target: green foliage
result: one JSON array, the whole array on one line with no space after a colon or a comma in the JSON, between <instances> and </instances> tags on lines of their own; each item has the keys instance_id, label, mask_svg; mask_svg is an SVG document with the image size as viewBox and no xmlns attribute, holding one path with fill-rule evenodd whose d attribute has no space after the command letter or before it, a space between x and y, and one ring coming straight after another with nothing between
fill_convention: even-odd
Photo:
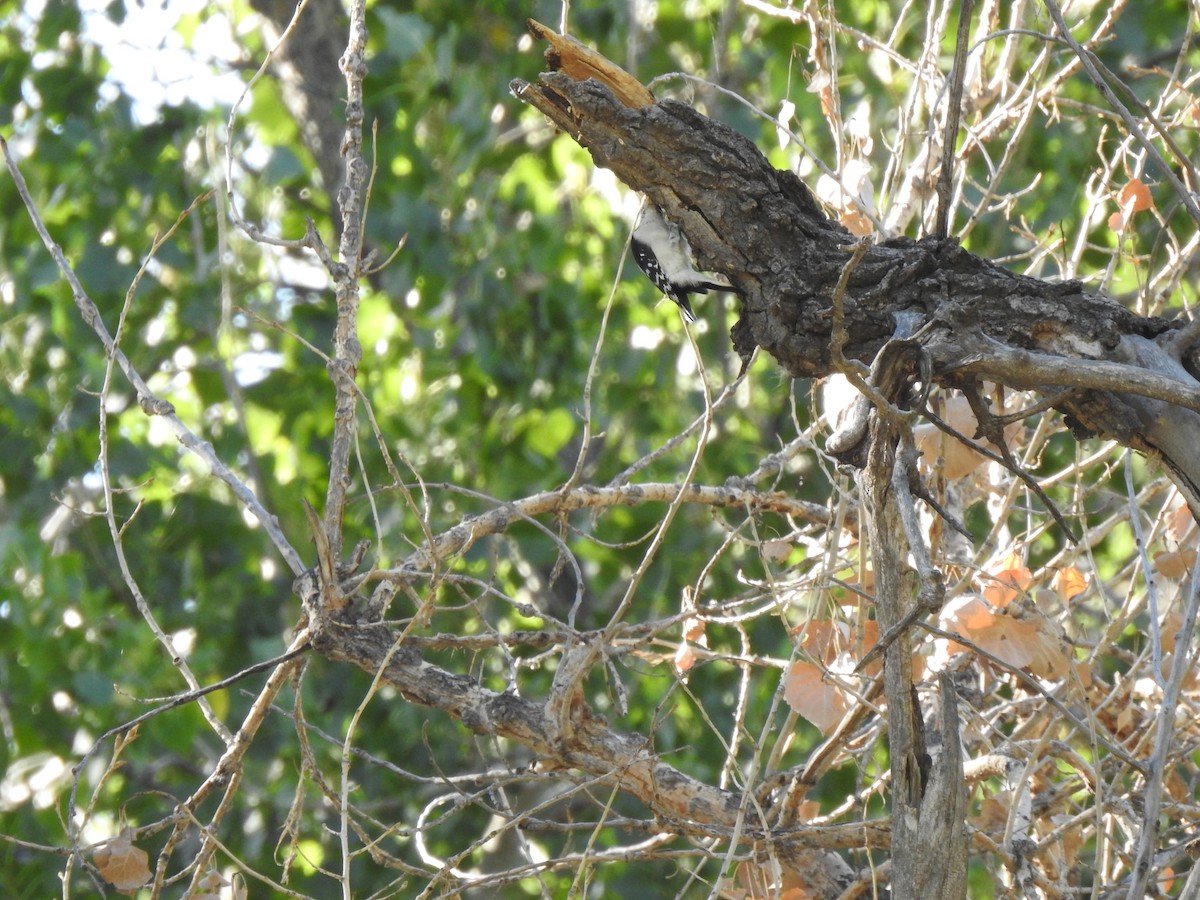
<instances>
[{"instance_id":1,"label":"green foliage","mask_svg":"<svg viewBox=\"0 0 1200 900\"><path fill-rule=\"evenodd\" d=\"M358 325L364 353L357 383L384 440L379 447L360 405L360 446L346 525L347 545L368 538L381 565L402 561L424 537L503 502L560 487L575 471L585 425L584 388L592 363L589 480L602 485L688 427L738 369L727 338L732 309L708 297L696 336L706 387L675 312L619 262L629 229L585 152L509 96L508 79L541 71L540 49L518 51L524 16L557 21L557 4L455 3L371 4L367 121L379 127L368 152L376 169L365 238L381 262L405 238L403 250L364 284ZM191 102L161 109L152 125L138 125L132 99L105 82L108 63L84 38L77 4L50 0L35 21L16 11L0 22L0 123L42 217L134 367L255 491L308 563L312 552L301 501L323 508L334 396L321 353L329 352L336 309L311 256L256 245L230 225L223 192L225 110ZM119 563L104 509L98 424L110 359L80 315L6 176L0 187L0 366L5 392L0 419L0 770L9 773L10 802L0 795L0 834L61 848L73 767L103 734L185 687L167 649L152 637ZM280 653L301 614L285 566L229 493L151 417L117 372L104 405L114 521L143 602L202 685ZM246 813L223 835L257 871L277 871L276 859L297 851L290 886L317 898L341 893L319 866L340 867L337 817L314 774L340 771L342 739L372 679L314 657L296 698L285 691L267 717L244 775ZM809 35L781 20L748 15L709 3L662 4L654 33L640 33L638 73L702 72L774 114L786 98L800 107L798 131L830 163L840 152L803 80ZM446 793L446 773L487 769L502 751L383 689L366 704L354 735L357 750L400 768L354 763L352 799L379 822L413 823ZM233 193L239 214L272 235L296 239L311 219L329 247L336 247L332 198L314 190L316 162L273 76L259 79L234 125ZM684 686L663 662L629 658L610 670L628 692L626 714L600 675L589 692L622 729L650 733L670 761L710 784L741 776L723 770L726 748L706 711L738 704L739 668L720 659L699 663ZM433 597L444 633L463 635L541 627L527 606L572 616L575 582L559 590L560 549L531 525L475 545ZM195 703L146 722L110 780L99 786L113 743L105 740L81 769L77 809L96 791L95 833L166 816L225 752ZM790 532L788 521L740 513L684 507L635 598L642 620L676 616L685 590L708 600L732 597L770 574L753 543ZM743 474L811 423L809 385L792 385L761 359L738 400L722 413L698 463L696 481L713 485ZM556 522L584 572L577 628L603 627L663 517L661 502ZM1100 139L1073 120L1053 123L1023 145L1001 187L1017 191L1036 173L1042 183L1022 213L1038 231L1088 213L1075 158ZM877 133L895 129L911 75L848 53L837 84L845 107L870 99ZM477 675L488 688L545 695L555 671L530 650L514 650L510 661L443 648L428 660ZM57 859L0 840L0 893L13 897L61 894ZM782 614L710 632L713 653L788 658L793 642ZM648 867L591 871L591 892L608 896L675 896L675 864L665 858ZM438 808L426 837L431 853L447 859L491 826L480 804ZM1110 64L1164 47L1187 5L1175 0L1106 49ZM619 60L632 28L623 6L573 10L575 30ZM702 88L696 102L769 148L777 147L775 125ZM996 257L1028 251L1027 239L998 213L982 220L968 246ZM752 733L783 726L771 677L746 688ZM207 698L220 719L236 730L263 676ZM792 496L824 502L830 480L811 460L780 477ZM639 481L679 481L698 446L694 436L638 474ZM899 4L847 3L843 23L864 30L891 30ZM417 879L362 863L355 888L407 896ZM1131 553L1128 529L1115 529L1095 551L1101 574L1113 575ZM813 793L827 812L861 785L850 767L837 770ZM554 871L511 887L509 896L566 895L573 874ZM782 764L796 765L822 737L801 723ZM246 60L261 60L265 43L250 18L238 23ZM151 247L196 199L213 189L158 251L131 292ZM1064 436L1045 451L1047 471L1066 464L1077 445ZM22 798L16 772L37 764L47 786ZM410 843L399 833L382 840L384 852L417 866ZM617 845L609 831L591 849L584 831L556 846L571 853ZM705 577L697 561L742 529ZM647 810L619 795L612 815L645 818ZM312 728L302 748L290 717L299 709ZM916 56L923 34L901 32L896 44ZM966 193L986 181L983 162L972 161ZM190 15L178 27L190 47L202 22ZM476 848L456 866L485 865L488 850ZM70 887L81 894L92 884L77 864ZM891 147L879 140L873 161L884 170ZM967 521L981 537L989 524L977 509ZM1071 84L1063 96L1078 103L1091 92ZM1109 257L1092 249L1081 262L1102 267ZM1116 241L1096 222L1096 247ZM1150 241L1150 223L1130 240Z\"/></svg>"}]
</instances>

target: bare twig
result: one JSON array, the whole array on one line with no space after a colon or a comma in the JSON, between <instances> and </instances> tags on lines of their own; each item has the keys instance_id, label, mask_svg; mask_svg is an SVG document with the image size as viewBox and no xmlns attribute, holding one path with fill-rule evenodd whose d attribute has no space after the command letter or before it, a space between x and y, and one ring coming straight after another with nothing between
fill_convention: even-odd
<instances>
[{"instance_id":1,"label":"bare twig","mask_svg":"<svg viewBox=\"0 0 1200 900\"><path fill-rule=\"evenodd\" d=\"M1159 819L1169 755L1179 749L1176 743L1176 718L1184 679L1195 670L1196 654L1191 649L1200 606L1200 558L1192 569L1182 624L1176 637L1172 657L1172 669L1155 716L1153 751L1147 764L1147 776L1143 794L1144 808L1135 861L1126 900L1134 900L1146 896L1149 880L1157 875L1154 864L1159 838Z\"/></svg>"},{"instance_id":2,"label":"bare twig","mask_svg":"<svg viewBox=\"0 0 1200 900\"><path fill-rule=\"evenodd\" d=\"M952 200L955 169L956 142L962 113L962 98L968 52L970 23L974 0L960 0L954 62L950 77L950 87L942 143L943 153L937 187L938 205L934 236L943 239L949 235L949 222L952 210Z\"/></svg>"},{"instance_id":3,"label":"bare twig","mask_svg":"<svg viewBox=\"0 0 1200 900\"><path fill-rule=\"evenodd\" d=\"M1090 79L1109 105L1119 116L1131 135L1135 137L1139 144L1156 163L1160 175L1170 183L1176 195L1196 224L1200 226L1200 208L1197 204L1193 193L1177 176L1174 169L1162 156L1156 145L1147 135L1140 124L1120 101L1100 71L1091 51L1080 44L1074 37L1064 20L1061 9L1055 0L1043 0L1062 37L1078 57Z\"/></svg>"},{"instance_id":4,"label":"bare twig","mask_svg":"<svg viewBox=\"0 0 1200 900\"><path fill-rule=\"evenodd\" d=\"M0 136L0 150L4 155L7 166L34 226L72 291L74 301L85 323L94 331L104 347L137 393L139 405L146 414L163 417L181 444L202 459L209 467L213 475L226 484L238 499L258 520L293 573L298 574L303 568L300 558L285 537L276 518L267 511L247 485L233 473L217 455L209 443L200 439L179 419L170 403L156 396L116 344L107 329L97 307L85 290L59 247L52 239L29 193L26 183L9 151L7 142Z\"/></svg>"}]
</instances>

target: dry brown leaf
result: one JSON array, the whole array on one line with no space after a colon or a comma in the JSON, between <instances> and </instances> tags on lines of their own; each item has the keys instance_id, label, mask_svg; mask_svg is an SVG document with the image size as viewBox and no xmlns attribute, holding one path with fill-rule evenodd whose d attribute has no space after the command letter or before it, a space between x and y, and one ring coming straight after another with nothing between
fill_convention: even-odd
<instances>
[{"instance_id":1,"label":"dry brown leaf","mask_svg":"<svg viewBox=\"0 0 1200 900\"><path fill-rule=\"evenodd\" d=\"M1038 627L1035 656L1028 667L1031 674L1050 681L1056 681L1066 677L1071 668L1069 659L1058 636L1044 627Z\"/></svg>"},{"instance_id":2,"label":"dry brown leaf","mask_svg":"<svg viewBox=\"0 0 1200 900\"><path fill-rule=\"evenodd\" d=\"M879 625L875 619L866 620L862 625L861 644L861 654L857 657L861 660L879 641ZM879 673L882 669L883 659L879 657L863 669L864 673L873 676ZM916 655L913 660L914 677L919 677L921 673L918 669L918 664L923 662L923 657Z\"/></svg>"},{"instance_id":3,"label":"dry brown leaf","mask_svg":"<svg viewBox=\"0 0 1200 900\"><path fill-rule=\"evenodd\" d=\"M960 634L981 649L1013 667L1027 669L1033 674L1051 680L1059 680L1070 672L1070 661L1063 648L1061 636L1051 620L1038 612L1034 606L1010 605L1000 614L975 595L965 595L948 603L941 614L942 627Z\"/></svg>"},{"instance_id":4,"label":"dry brown leaf","mask_svg":"<svg viewBox=\"0 0 1200 900\"><path fill-rule=\"evenodd\" d=\"M1184 579L1191 571L1196 563L1197 553L1196 549L1178 549L1180 550L1159 552L1153 555L1156 572L1165 578L1177 581Z\"/></svg>"},{"instance_id":5,"label":"dry brown leaf","mask_svg":"<svg viewBox=\"0 0 1200 900\"><path fill-rule=\"evenodd\" d=\"M1080 851L1084 844L1082 828L1077 826L1066 829L1061 839L1065 865L1071 867L1075 865ZM1074 819L1074 817L1060 814L1052 817L1052 822L1057 827L1062 821Z\"/></svg>"},{"instance_id":6,"label":"dry brown leaf","mask_svg":"<svg viewBox=\"0 0 1200 900\"><path fill-rule=\"evenodd\" d=\"M698 653L696 649L686 641L680 641L673 659L674 666L678 675L683 675L689 671L694 665L698 658Z\"/></svg>"},{"instance_id":7,"label":"dry brown leaf","mask_svg":"<svg viewBox=\"0 0 1200 900\"><path fill-rule=\"evenodd\" d=\"M998 617L996 623L986 628L977 630L968 635L977 646L1014 668L1024 668L1032 663L1037 656L1039 648L1036 628L1027 623Z\"/></svg>"},{"instance_id":8,"label":"dry brown leaf","mask_svg":"<svg viewBox=\"0 0 1200 900\"><path fill-rule=\"evenodd\" d=\"M805 800L800 803L796 810L796 817L798 821L806 823L812 821L820 812L820 802L813 800Z\"/></svg>"},{"instance_id":9,"label":"dry brown leaf","mask_svg":"<svg viewBox=\"0 0 1200 900\"><path fill-rule=\"evenodd\" d=\"M925 423L913 429L916 445L921 454L921 463L927 471L936 471L941 478L947 481L959 480L972 474L988 461L987 457L930 423ZM941 419L957 432L969 438L974 438L979 429L978 422L967 398L959 393L945 400L940 411ZM1017 444L1022 434L1022 426L1017 421L1003 429L1004 439L1010 448ZM984 442L985 446L998 450L995 444L989 440Z\"/></svg>"},{"instance_id":10,"label":"dry brown leaf","mask_svg":"<svg viewBox=\"0 0 1200 900\"><path fill-rule=\"evenodd\" d=\"M948 481L960 480L973 472L986 462L986 457L952 436L947 434L932 424L926 423L914 428L914 438L925 468L931 471L935 469L941 477ZM978 423L965 396L957 395L946 400L941 411L942 420L959 433L971 438L978 429Z\"/></svg>"},{"instance_id":11,"label":"dry brown leaf","mask_svg":"<svg viewBox=\"0 0 1200 900\"><path fill-rule=\"evenodd\" d=\"M777 865L769 861L761 863L746 862L739 866L736 879L723 879L718 886L722 900L810 900L811 895L795 883L796 879L795 873L784 873L782 885L778 883L779 875Z\"/></svg>"},{"instance_id":12,"label":"dry brown leaf","mask_svg":"<svg viewBox=\"0 0 1200 900\"><path fill-rule=\"evenodd\" d=\"M844 630L830 620L822 619L815 619L802 626L803 634L801 646L808 655L828 666L839 653L846 648L848 642Z\"/></svg>"},{"instance_id":13,"label":"dry brown leaf","mask_svg":"<svg viewBox=\"0 0 1200 900\"><path fill-rule=\"evenodd\" d=\"M1024 593L1033 582L1032 574L1017 554L1011 553L1004 557L1000 564L999 570L991 573L991 579L984 588L982 592L984 599L996 609L1004 608Z\"/></svg>"},{"instance_id":14,"label":"dry brown leaf","mask_svg":"<svg viewBox=\"0 0 1200 900\"><path fill-rule=\"evenodd\" d=\"M793 548L792 542L785 540L769 540L763 542L761 546L761 552L764 559L770 563L777 565L781 565L785 563L789 557Z\"/></svg>"},{"instance_id":15,"label":"dry brown leaf","mask_svg":"<svg viewBox=\"0 0 1200 900\"><path fill-rule=\"evenodd\" d=\"M93 854L93 859L102 877L122 893L131 894L146 883L153 876L148 866L148 853L133 845L134 830L127 825L115 838L96 848Z\"/></svg>"},{"instance_id":16,"label":"dry brown leaf","mask_svg":"<svg viewBox=\"0 0 1200 900\"><path fill-rule=\"evenodd\" d=\"M848 705L843 691L834 684L826 680L823 670L813 663L802 660L794 660L785 673L784 699L792 709L827 735L833 731L847 712Z\"/></svg>"},{"instance_id":17,"label":"dry brown leaf","mask_svg":"<svg viewBox=\"0 0 1200 900\"><path fill-rule=\"evenodd\" d=\"M820 70L813 74L806 89L808 93L813 93L819 96L823 116L829 117L834 106L833 97L831 86L832 80L828 71Z\"/></svg>"},{"instance_id":18,"label":"dry brown leaf","mask_svg":"<svg viewBox=\"0 0 1200 900\"><path fill-rule=\"evenodd\" d=\"M1087 589L1089 582L1087 576L1072 565L1058 571L1053 581L1052 586L1064 602L1068 601L1082 593Z\"/></svg>"},{"instance_id":19,"label":"dry brown leaf","mask_svg":"<svg viewBox=\"0 0 1200 900\"><path fill-rule=\"evenodd\" d=\"M856 211L847 211L840 215L838 221L852 234L856 236L863 237L870 235L874 232L874 225L869 218L860 212Z\"/></svg>"},{"instance_id":20,"label":"dry brown leaf","mask_svg":"<svg viewBox=\"0 0 1200 900\"><path fill-rule=\"evenodd\" d=\"M698 648L707 647L706 622L696 614L695 598L690 590L685 590L681 600L682 636L673 659L676 675L683 676L693 667L699 657Z\"/></svg>"},{"instance_id":21,"label":"dry brown leaf","mask_svg":"<svg viewBox=\"0 0 1200 900\"><path fill-rule=\"evenodd\" d=\"M201 891L190 896L190 900L221 900L221 888L231 885L215 870L211 869L208 873L200 882Z\"/></svg>"},{"instance_id":22,"label":"dry brown leaf","mask_svg":"<svg viewBox=\"0 0 1200 900\"><path fill-rule=\"evenodd\" d=\"M1168 896L1173 888L1175 871L1171 866L1164 866L1159 873L1155 883L1155 887L1162 892L1161 896Z\"/></svg>"},{"instance_id":23,"label":"dry brown leaf","mask_svg":"<svg viewBox=\"0 0 1200 900\"><path fill-rule=\"evenodd\" d=\"M946 603L939 616L942 627L947 630L961 633L969 637L969 633L985 629L994 624L996 617L995 611L976 594L962 594Z\"/></svg>"},{"instance_id":24,"label":"dry brown leaf","mask_svg":"<svg viewBox=\"0 0 1200 900\"><path fill-rule=\"evenodd\" d=\"M1075 677L1078 678L1079 685L1082 689L1086 690L1092 687L1094 679L1091 667L1088 663L1071 659L1069 662L1069 667L1073 672Z\"/></svg>"},{"instance_id":25,"label":"dry brown leaf","mask_svg":"<svg viewBox=\"0 0 1200 900\"><path fill-rule=\"evenodd\" d=\"M1189 535L1193 544L1197 533L1193 529L1195 521L1188 507L1182 501L1170 514L1167 518L1168 531L1177 543L1183 543Z\"/></svg>"},{"instance_id":26,"label":"dry brown leaf","mask_svg":"<svg viewBox=\"0 0 1200 900\"><path fill-rule=\"evenodd\" d=\"M1139 179L1135 178L1126 183L1118 194L1118 202L1122 209L1131 212L1138 212L1151 209L1154 204L1149 190L1146 184Z\"/></svg>"},{"instance_id":27,"label":"dry brown leaf","mask_svg":"<svg viewBox=\"0 0 1200 900\"><path fill-rule=\"evenodd\" d=\"M1192 794L1188 782L1182 775L1178 768L1173 767L1165 774L1164 786L1171 797L1178 803L1184 803L1190 801Z\"/></svg>"},{"instance_id":28,"label":"dry brown leaf","mask_svg":"<svg viewBox=\"0 0 1200 900\"><path fill-rule=\"evenodd\" d=\"M982 832L995 831L1003 831L1007 823L1009 808L1008 804L998 797L984 797L981 802L979 814L969 817L969 823Z\"/></svg>"},{"instance_id":29,"label":"dry brown leaf","mask_svg":"<svg viewBox=\"0 0 1200 900\"><path fill-rule=\"evenodd\" d=\"M777 891L777 874L770 863L761 863L745 862L739 866L737 874L737 882L741 886L728 896L742 900L765 900Z\"/></svg>"},{"instance_id":30,"label":"dry brown leaf","mask_svg":"<svg viewBox=\"0 0 1200 900\"><path fill-rule=\"evenodd\" d=\"M801 646L809 656L820 661L826 666L830 666L839 654L848 652L859 658L865 656L879 639L878 624L876 620L867 620L854 627L848 623L835 623L828 620L813 620L793 632L803 632ZM882 665L882 660L875 660L864 670L871 675L877 674Z\"/></svg>"},{"instance_id":31,"label":"dry brown leaf","mask_svg":"<svg viewBox=\"0 0 1200 900\"><path fill-rule=\"evenodd\" d=\"M697 617L692 617L685 620L682 635L685 640L693 641L699 643L703 646L707 646L706 639L706 624L704 620Z\"/></svg>"},{"instance_id":32,"label":"dry brown leaf","mask_svg":"<svg viewBox=\"0 0 1200 900\"><path fill-rule=\"evenodd\" d=\"M1179 633L1183 625L1183 618L1178 612L1172 611L1163 617L1160 628L1162 651L1165 656L1173 653Z\"/></svg>"},{"instance_id":33,"label":"dry brown leaf","mask_svg":"<svg viewBox=\"0 0 1200 900\"><path fill-rule=\"evenodd\" d=\"M1118 211L1110 215L1108 222L1110 229L1118 232L1123 231L1136 212L1153 208L1153 201L1148 188L1140 179L1132 179L1119 190L1117 198L1119 207Z\"/></svg>"}]
</instances>

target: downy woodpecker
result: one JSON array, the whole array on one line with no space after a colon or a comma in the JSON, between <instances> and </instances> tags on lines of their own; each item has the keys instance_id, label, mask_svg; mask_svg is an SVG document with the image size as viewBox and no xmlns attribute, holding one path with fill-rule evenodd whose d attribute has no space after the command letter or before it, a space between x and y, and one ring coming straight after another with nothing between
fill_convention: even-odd
<instances>
[{"instance_id":1,"label":"downy woodpecker","mask_svg":"<svg viewBox=\"0 0 1200 900\"><path fill-rule=\"evenodd\" d=\"M695 315L689 300L689 294L707 294L709 290L737 292L727 283L722 284L712 280L721 276L708 276L694 270L690 245L678 226L668 221L656 204L648 203L642 208L631 238L631 249L637 265L661 292L679 306L689 321L695 321Z\"/></svg>"}]
</instances>

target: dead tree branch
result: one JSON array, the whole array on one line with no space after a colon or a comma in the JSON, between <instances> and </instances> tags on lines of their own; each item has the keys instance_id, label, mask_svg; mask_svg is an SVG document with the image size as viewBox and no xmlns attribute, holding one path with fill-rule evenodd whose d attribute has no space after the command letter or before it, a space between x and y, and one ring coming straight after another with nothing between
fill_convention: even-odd
<instances>
[{"instance_id":1,"label":"dead tree branch","mask_svg":"<svg viewBox=\"0 0 1200 900\"><path fill-rule=\"evenodd\" d=\"M1085 291L1078 282L1056 283L1019 275L968 252L951 240L896 237L879 241L867 251L853 273L843 298L847 358L869 362L893 333L898 313L918 314L924 324L921 339L933 363L934 381L948 387L981 377L1047 392L1073 387L1054 404L1077 434L1101 434L1161 461L1187 499L1194 516L1200 513L1200 461L1192 451L1200 437L1198 342L1176 340L1183 323L1138 315L1106 297ZM734 347L744 359L761 346L792 376L820 377L834 370L830 349L832 296L852 251L850 235L823 214L808 188L792 173L774 169L749 139L686 105L669 100L636 110L620 103L604 84L551 72L534 84L515 80L510 87L518 98L543 112L630 187L648 194L686 233L701 267L727 275L742 293L742 315L731 331Z\"/></svg>"}]
</instances>

